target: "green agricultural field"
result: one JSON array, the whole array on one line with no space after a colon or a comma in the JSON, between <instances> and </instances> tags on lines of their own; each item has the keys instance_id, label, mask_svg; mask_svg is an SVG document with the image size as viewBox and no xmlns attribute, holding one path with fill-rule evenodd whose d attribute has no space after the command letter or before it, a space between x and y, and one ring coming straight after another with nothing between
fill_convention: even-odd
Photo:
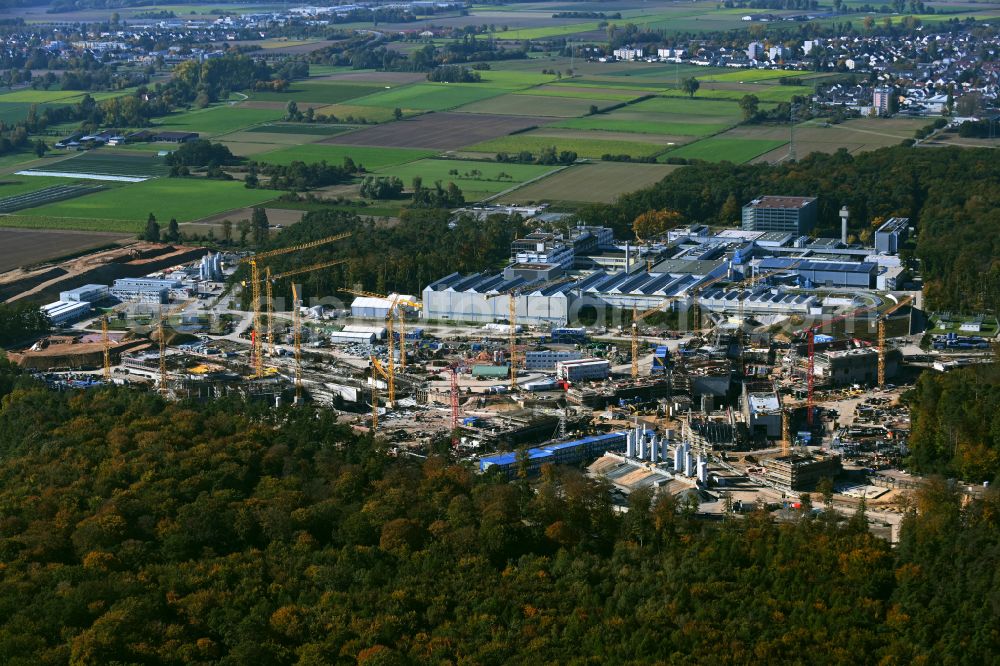
<instances>
[{"instance_id":1,"label":"green agricultural field","mask_svg":"<svg viewBox=\"0 0 1000 666\"><path fill-rule=\"evenodd\" d=\"M282 165L287 165L294 161L302 161L308 163L318 162L324 160L331 164L342 164L345 157L349 157L357 164L363 165L370 170L375 170L418 160L435 155L435 151L409 148L393 148L324 144L312 144L300 146L284 148L270 152L254 155L256 161Z\"/></svg>"},{"instance_id":2,"label":"green agricultural field","mask_svg":"<svg viewBox=\"0 0 1000 666\"><path fill-rule=\"evenodd\" d=\"M453 182L460 188L468 201L472 201L507 190L519 184L553 171L559 167L464 160L425 159L393 167L388 167L377 170L379 175L397 176L402 179L408 191L414 177L421 177L425 186L433 186L434 181Z\"/></svg>"},{"instance_id":3,"label":"green agricultural field","mask_svg":"<svg viewBox=\"0 0 1000 666\"><path fill-rule=\"evenodd\" d=\"M339 103L372 94L384 90L384 86L346 84L331 82L315 83L295 82L289 90L281 92L255 92L251 94L251 101L277 101L285 103L293 100L299 103L308 102L312 103L331 104Z\"/></svg>"},{"instance_id":4,"label":"green agricultural field","mask_svg":"<svg viewBox=\"0 0 1000 666\"><path fill-rule=\"evenodd\" d=\"M597 21L580 23L530 28L514 29L496 34L497 39L508 40L530 40L557 37L599 30L599 25Z\"/></svg>"},{"instance_id":5,"label":"green agricultural field","mask_svg":"<svg viewBox=\"0 0 1000 666\"><path fill-rule=\"evenodd\" d=\"M521 89L550 83L556 80L555 75L523 71L491 70L480 71L481 82L489 85L512 89Z\"/></svg>"},{"instance_id":6,"label":"green agricultural field","mask_svg":"<svg viewBox=\"0 0 1000 666\"><path fill-rule=\"evenodd\" d=\"M246 189L241 182L212 180L193 178L162 178L114 188L68 201L34 208L26 212L27 216L54 219L53 228L82 228L80 220L94 220L94 229L109 230L99 222L103 220L120 220L129 222L131 230L138 231L143 229L147 216L152 212L163 225L172 217L181 222L188 222L232 209L260 204L276 197L278 193L273 191Z\"/></svg>"},{"instance_id":7,"label":"green agricultural field","mask_svg":"<svg viewBox=\"0 0 1000 666\"><path fill-rule=\"evenodd\" d=\"M728 161L739 164L749 161L763 154L776 149L788 142L777 139L765 139L710 137L700 141L677 148L661 156L660 160L677 157L688 159L698 159L713 162Z\"/></svg>"},{"instance_id":8,"label":"green agricultural field","mask_svg":"<svg viewBox=\"0 0 1000 666\"><path fill-rule=\"evenodd\" d=\"M532 132L501 137L466 148L467 151L495 154L501 152L516 153L526 150L536 155L546 148L555 146L557 151L574 151L581 157L598 159L605 154L622 155L629 155L633 157L652 156L664 150L665 146L634 141L607 140L596 138L542 135Z\"/></svg>"},{"instance_id":9,"label":"green agricultural field","mask_svg":"<svg viewBox=\"0 0 1000 666\"><path fill-rule=\"evenodd\" d=\"M642 120L637 118L617 117L613 114L602 114L556 122L551 127L571 129L596 130L645 134L655 134L671 136L705 136L718 133L731 127L733 123L704 123L682 122L667 122L659 120ZM640 114L628 114L633 117Z\"/></svg>"},{"instance_id":10,"label":"green agricultural field","mask_svg":"<svg viewBox=\"0 0 1000 666\"><path fill-rule=\"evenodd\" d=\"M0 198L5 198L17 196L39 191L54 186L70 184L74 182L64 178L36 176L3 175L0 179Z\"/></svg>"},{"instance_id":11,"label":"green agricultural field","mask_svg":"<svg viewBox=\"0 0 1000 666\"><path fill-rule=\"evenodd\" d=\"M0 96L0 120L9 124L14 124L25 119L28 115L30 108L34 105L39 114L46 108L52 109L64 107L70 104L58 102L52 103L37 104L30 102L11 102L3 101L4 96ZM74 128L80 123L73 123Z\"/></svg>"},{"instance_id":12,"label":"green agricultural field","mask_svg":"<svg viewBox=\"0 0 1000 666\"><path fill-rule=\"evenodd\" d=\"M397 108L424 111L437 111L451 109L474 102L502 95L506 90L484 83L464 84L418 83L381 92L351 101L353 105L389 109Z\"/></svg>"},{"instance_id":13,"label":"green agricultural field","mask_svg":"<svg viewBox=\"0 0 1000 666\"><path fill-rule=\"evenodd\" d=\"M702 85L697 92L694 99L706 99L738 101L748 94L753 94L762 102L789 102L793 97L811 94L811 89L807 86L781 86L773 85L733 84L728 88L715 87L709 82ZM661 94L665 96L679 98L687 98L688 94L679 89L666 89Z\"/></svg>"},{"instance_id":14,"label":"green agricultural field","mask_svg":"<svg viewBox=\"0 0 1000 666\"><path fill-rule=\"evenodd\" d=\"M551 202L556 203L609 203L619 196L654 184L679 167L674 165L598 162L591 164L579 164L529 184L504 197L504 201L519 203Z\"/></svg>"},{"instance_id":15,"label":"green agricultural field","mask_svg":"<svg viewBox=\"0 0 1000 666\"><path fill-rule=\"evenodd\" d=\"M378 123L390 121L394 119L393 108L387 107L364 106L340 104L336 104L317 108L315 113L334 117L343 122L354 122L363 119L370 123ZM411 109L402 108L403 113L408 116L419 113Z\"/></svg>"},{"instance_id":16,"label":"green agricultural field","mask_svg":"<svg viewBox=\"0 0 1000 666\"><path fill-rule=\"evenodd\" d=\"M155 155L138 152L120 152L109 149L81 153L67 159L35 166L36 171L78 174L82 177L89 175L147 178L153 178L166 175L169 171L164 159Z\"/></svg>"},{"instance_id":17,"label":"green agricultural field","mask_svg":"<svg viewBox=\"0 0 1000 666\"><path fill-rule=\"evenodd\" d=\"M649 114L662 114L674 120L679 120L695 122L704 122L708 120L722 122L720 119L727 119L737 120L741 118L742 114L738 105L732 101L712 100L697 98L693 99L674 97L658 97L629 105L626 109L631 112ZM767 107L770 105L761 105Z\"/></svg>"},{"instance_id":18,"label":"green agricultural field","mask_svg":"<svg viewBox=\"0 0 1000 666\"><path fill-rule=\"evenodd\" d=\"M157 120L154 129L169 131L185 131L198 132L202 138L214 137L262 123L281 119L284 115L284 110L260 109L252 109L239 106L220 105L203 109L184 112L176 112Z\"/></svg>"},{"instance_id":19,"label":"green agricultural field","mask_svg":"<svg viewBox=\"0 0 1000 666\"><path fill-rule=\"evenodd\" d=\"M0 94L0 102L9 103L16 103L21 102L39 104L61 101L67 102L71 102L83 97L84 93L79 91L43 90L24 89Z\"/></svg>"},{"instance_id":20,"label":"green agricultural field","mask_svg":"<svg viewBox=\"0 0 1000 666\"><path fill-rule=\"evenodd\" d=\"M44 230L57 229L63 230L112 232L133 234L138 233L145 227L145 217L141 224L131 220L54 217L31 215L12 214L0 217L3 227L34 229Z\"/></svg>"}]
</instances>

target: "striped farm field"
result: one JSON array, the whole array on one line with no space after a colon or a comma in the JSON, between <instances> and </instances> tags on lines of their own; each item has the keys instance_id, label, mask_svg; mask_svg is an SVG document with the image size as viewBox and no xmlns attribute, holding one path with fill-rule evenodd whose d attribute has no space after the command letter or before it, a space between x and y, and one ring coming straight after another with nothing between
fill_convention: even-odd
<instances>
[{"instance_id":1,"label":"striped farm field","mask_svg":"<svg viewBox=\"0 0 1000 666\"><path fill-rule=\"evenodd\" d=\"M52 186L39 190L18 195L5 197L0 200L0 213L9 213L77 197L96 192L105 188L100 185L66 184Z\"/></svg>"},{"instance_id":2,"label":"striped farm field","mask_svg":"<svg viewBox=\"0 0 1000 666\"><path fill-rule=\"evenodd\" d=\"M153 178L165 175L170 171L164 159L155 155L139 152L117 152L103 149L96 152L89 152L57 162L52 162L36 172L43 175L51 173L67 174L65 177L85 178L92 176L116 178Z\"/></svg>"},{"instance_id":3,"label":"striped farm field","mask_svg":"<svg viewBox=\"0 0 1000 666\"><path fill-rule=\"evenodd\" d=\"M293 100L298 103L309 102L325 104L333 104L366 96L383 90L385 86L347 84L328 82L316 83L311 82L307 83L295 83L290 89L280 92L255 92L251 94L251 100L260 101L277 101L286 103Z\"/></svg>"},{"instance_id":4,"label":"striped farm field","mask_svg":"<svg viewBox=\"0 0 1000 666\"><path fill-rule=\"evenodd\" d=\"M351 100L351 105L383 108L391 110L397 108L424 111L437 111L451 109L474 102L502 95L506 90L485 83L465 84L419 83L376 93L369 96Z\"/></svg>"},{"instance_id":5,"label":"striped farm field","mask_svg":"<svg viewBox=\"0 0 1000 666\"><path fill-rule=\"evenodd\" d=\"M281 165L287 165L294 161L312 163L325 160L329 164L341 165L345 157L349 157L358 165L362 165L370 170L401 164L433 156L436 151L419 149L326 144L311 144L276 150L254 155L253 159L259 162Z\"/></svg>"}]
</instances>

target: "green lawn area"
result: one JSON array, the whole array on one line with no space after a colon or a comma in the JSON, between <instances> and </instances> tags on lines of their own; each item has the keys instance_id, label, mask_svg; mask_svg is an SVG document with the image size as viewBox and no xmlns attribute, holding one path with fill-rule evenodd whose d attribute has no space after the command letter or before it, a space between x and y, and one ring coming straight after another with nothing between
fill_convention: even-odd
<instances>
[{"instance_id":1,"label":"green lawn area","mask_svg":"<svg viewBox=\"0 0 1000 666\"><path fill-rule=\"evenodd\" d=\"M507 90L486 83L464 84L418 83L381 92L351 101L352 105L390 109L397 108L421 111L433 111L450 109L481 100L504 94Z\"/></svg>"},{"instance_id":2,"label":"green lawn area","mask_svg":"<svg viewBox=\"0 0 1000 666\"><path fill-rule=\"evenodd\" d=\"M714 162L728 161L739 164L746 162L758 156L784 145L787 141L768 139L741 139L717 137L711 137L677 148L660 157L660 161L670 158L677 157L689 159L699 159Z\"/></svg>"},{"instance_id":3,"label":"green lawn area","mask_svg":"<svg viewBox=\"0 0 1000 666\"><path fill-rule=\"evenodd\" d=\"M148 215L152 212L163 225L172 217L181 222L187 222L235 208L261 204L281 194L275 191L246 189L240 182L187 178L161 178L110 189L68 201L39 207L26 212L26 216L53 219L53 228L85 228L79 220L120 220L130 223L128 229L138 231L143 228ZM94 228L102 229L106 227L94 222Z\"/></svg>"},{"instance_id":4,"label":"green lawn area","mask_svg":"<svg viewBox=\"0 0 1000 666\"><path fill-rule=\"evenodd\" d=\"M710 123L672 122L660 120L641 120L622 117L617 117L613 114L601 114L580 118L560 121L550 126L560 128L597 130L646 134L655 134L681 136L704 136L720 132L731 127L733 123Z\"/></svg>"},{"instance_id":5,"label":"green lawn area","mask_svg":"<svg viewBox=\"0 0 1000 666\"><path fill-rule=\"evenodd\" d=\"M402 164L435 155L435 151L409 148L393 148L324 144L310 144L301 146L289 147L252 156L256 161L282 165L287 165L294 161L312 163L324 160L331 164L342 164L344 157L350 157L357 164L363 165L370 170L374 170L389 166Z\"/></svg>"},{"instance_id":6,"label":"green lawn area","mask_svg":"<svg viewBox=\"0 0 1000 666\"><path fill-rule=\"evenodd\" d=\"M621 155L629 155L633 157L653 155L664 150L664 146L647 143L580 137L556 137L530 133L501 137L469 147L465 150L476 152L493 153L503 152L516 153L526 149L536 155L546 148L554 145L557 151L574 151L581 157L599 159L604 154Z\"/></svg>"},{"instance_id":7,"label":"green lawn area","mask_svg":"<svg viewBox=\"0 0 1000 666\"><path fill-rule=\"evenodd\" d=\"M278 120L284 116L284 110L253 109L236 106L220 105L204 109L173 113L157 120L154 129L169 131L185 131L198 132L205 138L224 134L264 122Z\"/></svg>"},{"instance_id":8,"label":"green lawn area","mask_svg":"<svg viewBox=\"0 0 1000 666\"><path fill-rule=\"evenodd\" d=\"M278 101L286 103L293 100L298 103L307 102L329 104L333 104L372 94L384 89L384 86L350 84L330 82L296 82L288 90L281 92L255 92L250 95L251 100L258 101Z\"/></svg>"},{"instance_id":9,"label":"green lawn area","mask_svg":"<svg viewBox=\"0 0 1000 666\"><path fill-rule=\"evenodd\" d=\"M418 161L377 170L379 175L397 176L402 179L408 191L414 177L421 177L425 186L433 186L434 182L440 180L445 185L449 182L454 182L463 192L467 200L472 201L509 189L518 184L553 171L557 167L549 166L513 164L483 161L461 160L425 159ZM457 174L450 173L457 170Z\"/></svg>"}]
</instances>

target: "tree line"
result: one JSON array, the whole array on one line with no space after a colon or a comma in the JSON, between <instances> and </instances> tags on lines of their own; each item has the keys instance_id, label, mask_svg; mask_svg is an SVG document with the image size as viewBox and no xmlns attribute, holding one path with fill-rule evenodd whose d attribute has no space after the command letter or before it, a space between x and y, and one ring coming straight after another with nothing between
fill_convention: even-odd
<instances>
[{"instance_id":1,"label":"tree line","mask_svg":"<svg viewBox=\"0 0 1000 666\"><path fill-rule=\"evenodd\" d=\"M996 492L964 504L952 485L934 480L920 492L905 519L897 549L866 531L864 505L852 516L842 516L808 500L778 523L762 510L716 522L698 520L691 503L639 491L631 496L627 515L614 511L607 482L588 479L577 470L546 467L538 483L481 476L437 453L424 461L389 456L386 444L338 424L333 412L227 401L168 403L155 394L116 387L56 393L0 362L0 502L4 508L0 523L0 659L11 666L73 663L239 664L596 663L820 663L825 664L994 663L998 656L997 568L1000 563L1000 504Z\"/></svg>"}]
</instances>

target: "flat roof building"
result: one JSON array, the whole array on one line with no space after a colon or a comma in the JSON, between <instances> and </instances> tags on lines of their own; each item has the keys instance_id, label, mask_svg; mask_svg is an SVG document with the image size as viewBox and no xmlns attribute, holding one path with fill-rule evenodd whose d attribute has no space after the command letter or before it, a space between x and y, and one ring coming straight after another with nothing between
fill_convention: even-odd
<instances>
[{"instance_id":1,"label":"flat roof building","mask_svg":"<svg viewBox=\"0 0 1000 666\"><path fill-rule=\"evenodd\" d=\"M69 290L60 292L60 300L67 302L78 302L97 303L109 297L110 291L108 285L88 284Z\"/></svg>"},{"instance_id":2,"label":"flat roof building","mask_svg":"<svg viewBox=\"0 0 1000 666\"><path fill-rule=\"evenodd\" d=\"M610 362L602 359L579 359L575 360L560 361L556 363L556 373L558 378L571 382L593 380L602 380L608 378L611 371Z\"/></svg>"},{"instance_id":3,"label":"flat roof building","mask_svg":"<svg viewBox=\"0 0 1000 666\"><path fill-rule=\"evenodd\" d=\"M791 232L798 235L807 234L815 227L817 218L817 199L813 197L771 196L762 196L746 204L742 210L742 229L748 231Z\"/></svg>"},{"instance_id":4,"label":"flat roof building","mask_svg":"<svg viewBox=\"0 0 1000 666\"><path fill-rule=\"evenodd\" d=\"M818 454L814 455L791 454L762 460L765 471L765 479L781 489L796 491L813 489L821 479L826 478L832 479L839 475L842 469L839 456Z\"/></svg>"}]
</instances>

